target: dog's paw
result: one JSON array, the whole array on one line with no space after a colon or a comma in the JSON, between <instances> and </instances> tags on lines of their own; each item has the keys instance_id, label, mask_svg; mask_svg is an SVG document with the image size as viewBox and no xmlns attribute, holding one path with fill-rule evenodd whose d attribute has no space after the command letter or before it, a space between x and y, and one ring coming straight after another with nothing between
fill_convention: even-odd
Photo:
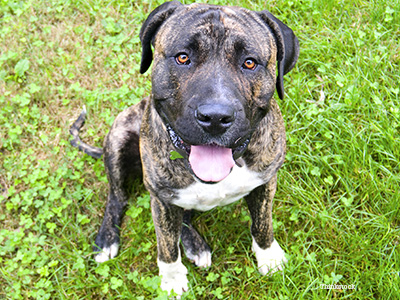
<instances>
[{"instance_id":1,"label":"dog's paw","mask_svg":"<svg viewBox=\"0 0 400 300\"><path fill-rule=\"evenodd\" d=\"M100 252L96 253L95 257L95 261L99 263L101 263L109 260L115 257L118 253L119 248L119 244L115 243L116 244L113 244L109 247L104 247Z\"/></svg>"},{"instance_id":2,"label":"dog's paw","mask_svg":"<svg viewBox=\"0 0 400 300\"><path fill-rule=\"evenodd\" d=\"M210 267L212 262L211 258L212 256L210 251L206 250L200 253L196 254L192 254L191 252L186 252L186 256L190 261L194 262L195 265L199 267L204 268Z\"/></svg>"},{"instance_id":3,"label":"dog's paw","mask_svg":"<svg viewBox=\"0 0 400 300\"><path fill-rule=\"evenodd\" d=\"M176 293L178 300L183 293L188 290L187 268L181 263L180 256L177 261L173 263L165 263L159 260L158 259L159 274L162 278L161 279L161 289L167 291L170 295L172 292Z\"/></svg>"},{"instance_id":4,"label":"dog's paw","mask_svg":"<svg viewBox=\"0 0 400 300\"><path fill-rule=\"evenodd\" d=\"M275 239L270 247L266 249L261 249L253 238L253 251L255 254L257 260L259 272L263 275L270 274L283 269L283 264L287 262L284 252Z\"/></svg>"},{"instance_id":5,"label":"dog's paw","mask_svg":"<svg viewBox=\"0 0 400 300\"><path fill-rule=\"evenodd\" d=\"M182 228L181 240L184 247L185 254L188 259L194 263L198 267L206 268L211 266L211 249L197 231L193 227L191 224L185 224Z\"/></svg>"}]
</instances>

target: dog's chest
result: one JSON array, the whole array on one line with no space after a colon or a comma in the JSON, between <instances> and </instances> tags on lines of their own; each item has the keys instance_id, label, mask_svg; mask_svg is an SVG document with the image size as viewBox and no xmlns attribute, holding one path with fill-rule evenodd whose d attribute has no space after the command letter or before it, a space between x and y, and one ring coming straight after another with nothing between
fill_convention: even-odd
<instances>
[{"instance_id":1,"label":"dog's chest","mask_svg":"<svg viewBox=\"0 0 400 300\"><path fill-rule=\"evenodd\" d=\"M172 202L173 204L186 209L193 209L201 211L206 211L218 206L223 206L235 202L248 194L257 187L265 183L256 172L249 170L246 166L240 167L235 165L230 174L223 181L213 184L207 184L197 181L184 189L179 190L175 192L176 197Z\"/></svg>"}]
</instances>

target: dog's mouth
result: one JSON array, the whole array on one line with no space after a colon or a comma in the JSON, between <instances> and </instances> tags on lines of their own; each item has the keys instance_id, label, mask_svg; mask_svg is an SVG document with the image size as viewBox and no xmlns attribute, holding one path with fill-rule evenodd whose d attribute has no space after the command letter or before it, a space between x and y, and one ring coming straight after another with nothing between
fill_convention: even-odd
<instances>
[{"instance_id":1,"label":"dog's mouth","mask_svg":"<svg viewBox=\"0 0 400 300\"><path fill-rule=\"evenodd\" d=\"M212 144L198 145L192 145L185 143L179 135L173 130L171 126L167 125L167 130L171 140L178 153L179 153L184 157L191 172L201 181L207 183L216 183L226 178L230 173L235 164L241 166L238 160L242 155L246 149L250 141L250 137L242 138L238 139L235 147L231 148L224 147L213 143Z\"/></svg>"}]
</instances>

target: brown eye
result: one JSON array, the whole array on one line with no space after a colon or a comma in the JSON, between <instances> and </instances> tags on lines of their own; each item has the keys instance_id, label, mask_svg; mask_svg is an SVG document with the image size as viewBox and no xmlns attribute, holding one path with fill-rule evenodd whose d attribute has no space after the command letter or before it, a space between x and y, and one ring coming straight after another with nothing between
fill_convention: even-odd
<instances>
[{"instance_id":1,"label":"brown eye","mask_svg":"<svg viewBox=\"0 0 400 300\"><path fill-rule=\"evenodd\" d=\"M176 62L181 65L188 65L190 62L189 56L187 54L183 53L182 53L177 56L176 57Z\"/></svg>"},{"instance_id":2,"label":"brown eye","mask_svg":"<svg viewBox=\"0 0 400 300\"><path fill-rule=\"evenodd\" d=\"M246 59L244 63L243 62L243 67L250 70L254 70L255 69L257 65L255 61L252 59Z\"/></svg>"}]
</instances>

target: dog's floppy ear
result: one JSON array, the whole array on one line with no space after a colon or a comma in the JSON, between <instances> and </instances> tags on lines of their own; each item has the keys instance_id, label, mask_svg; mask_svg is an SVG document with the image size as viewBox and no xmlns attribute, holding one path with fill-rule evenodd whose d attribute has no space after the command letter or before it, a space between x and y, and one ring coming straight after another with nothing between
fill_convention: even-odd
<instances>
[{"instance_id":1,"label":"dog's floppy ear","mask_svg":"<svg viewBox=\"0 0 400 300\"><path fill-rule=\"evenodd\" d=\"M258 13L266 24L269 26L273 33L277 43L277 59L278 73L276 85L277 91L280 99L284 99L284 93L283 76L287 73L293 68L297 61L299 54L299 42L297 38L289 27L283 23L269 12L267 11L262 11Z\"/></svg>"},{"instance_id":2,"label":"dog's floppy ear","mask_svg":"<svg viewBox=\"0 0 400 300\"><path fill-rule=\"evenodd\" d=\"M172 2L167 2L159 6L150 13L146 20L143 24L140 31L140 38L142 46L142 56L140 70L141 75L146 72L150 66L153 58L151 44L159 28L166 19L173 14L177 7L183 5L177 1L170 1Z\"/></svg>"}]
</instances>

